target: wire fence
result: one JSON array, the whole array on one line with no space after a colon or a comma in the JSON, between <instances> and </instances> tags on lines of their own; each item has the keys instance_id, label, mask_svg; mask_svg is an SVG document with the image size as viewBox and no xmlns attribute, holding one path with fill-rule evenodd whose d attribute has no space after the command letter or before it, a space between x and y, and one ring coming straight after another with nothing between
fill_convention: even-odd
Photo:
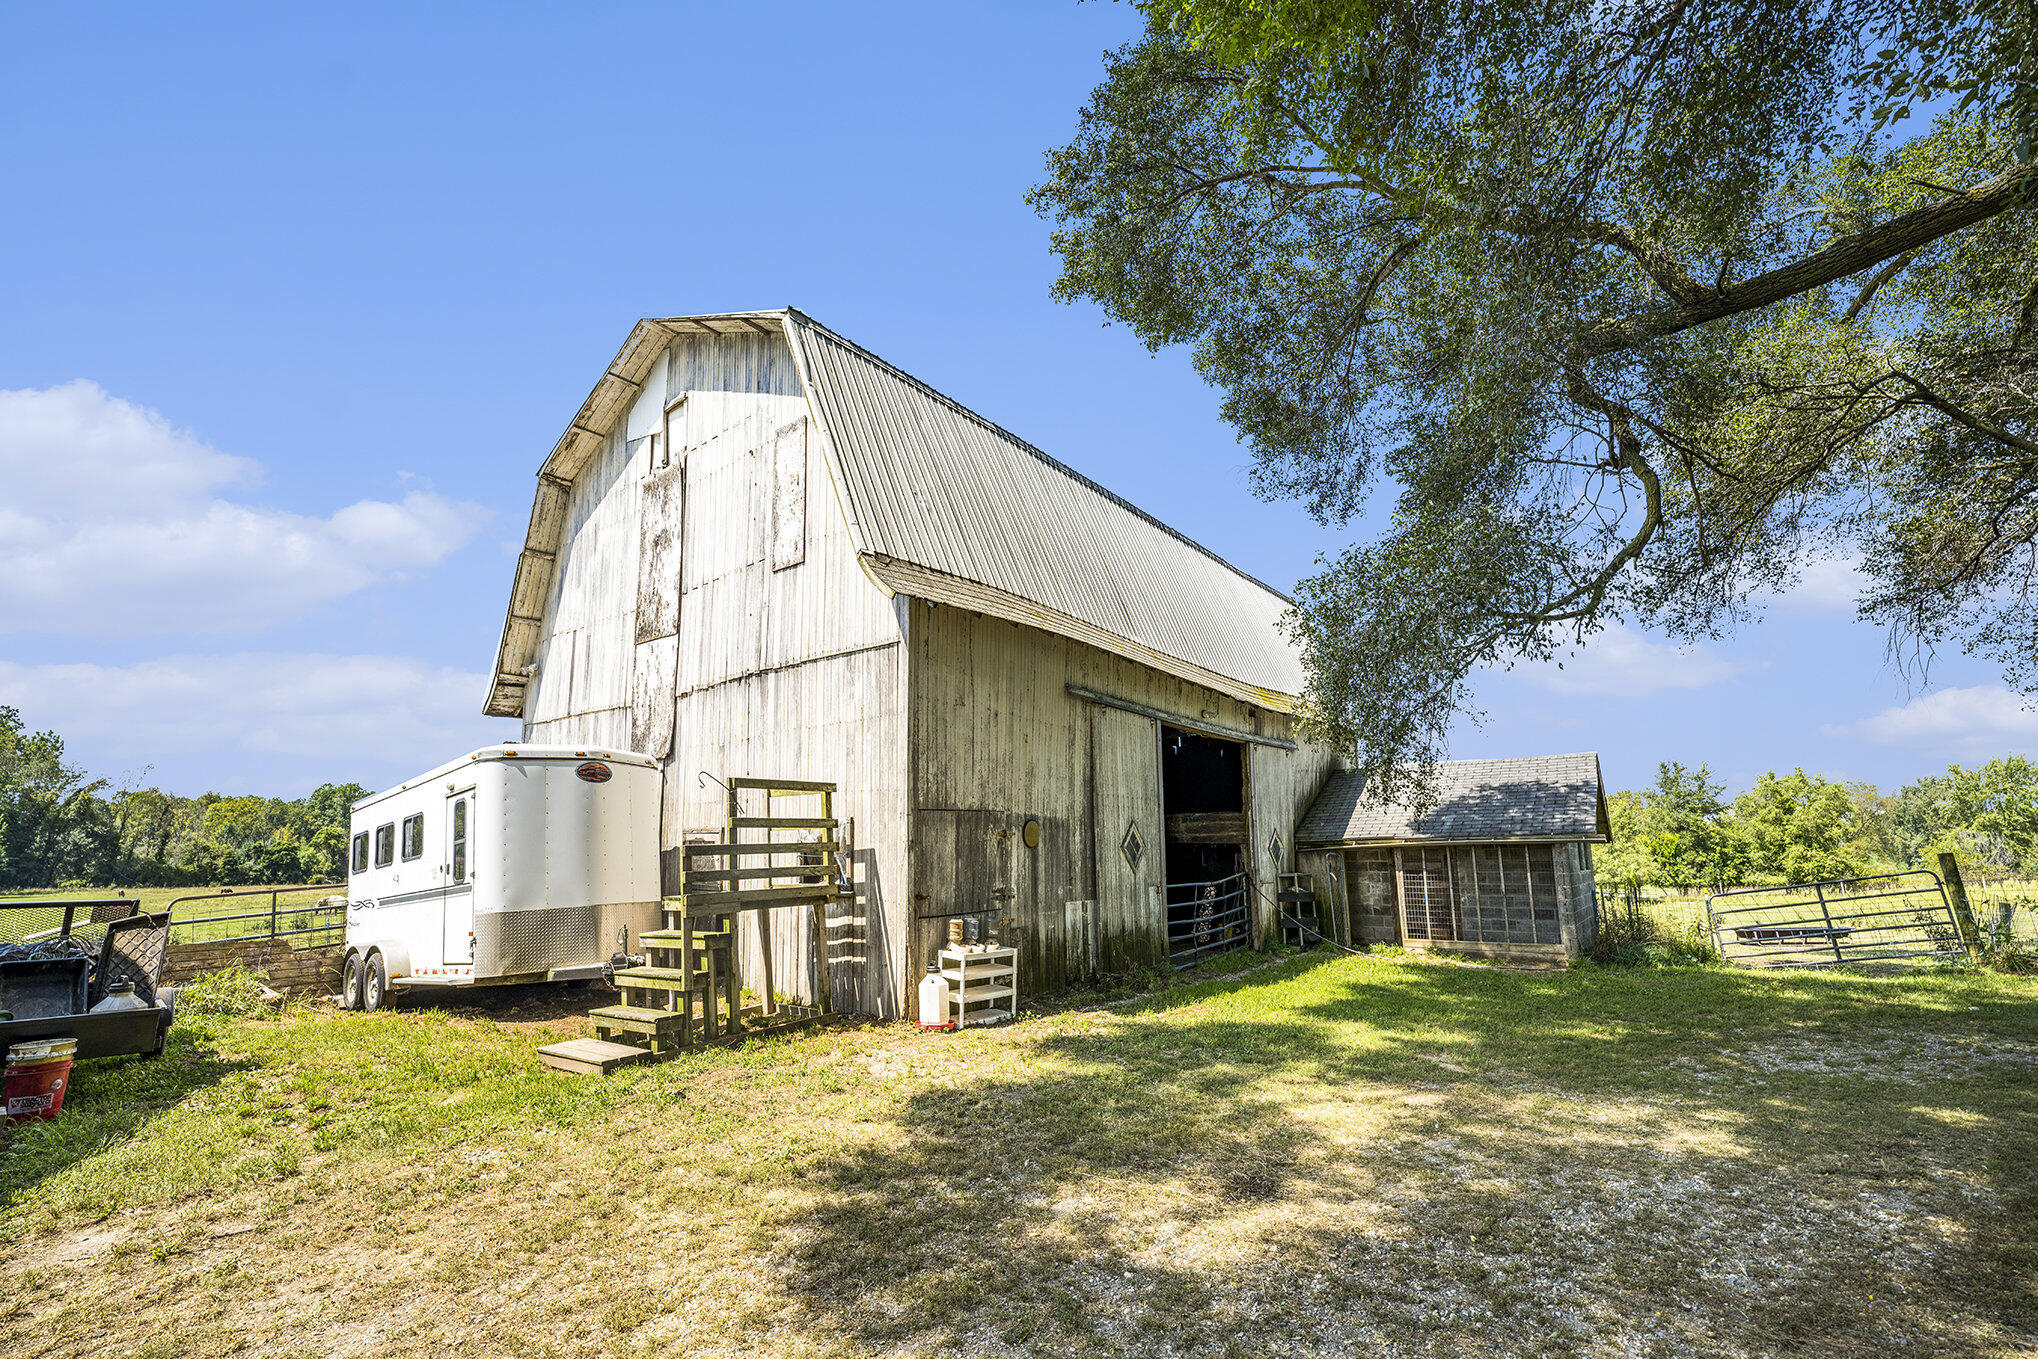
<instances>
[{"instance_id":1,"label":"wire fence","mask_svg":"<svg viewBox=\"0 0 2038 1359\"><path fill-rule=\"evenodd\" d=\"M323 947L343 939L346 919L345 884L324 884L223 889L174 898L167 907L171 915L171 944L247 939L288 939L294 947Z\"/></svg>"},{"instance_id":2,"label":"wire fence","mask_svg":"<svg viewBox=\"0 0 2038 1359\"><path fill-rule=\"evenodd\" d=\"M33 896L0 900L0 944L26 945L67 935L94 942L104 937L108 922L138 914L170 914L169 944L277 938L287 940L295 947L321 947L343 939L346 916L343 883L218 889L177 895L152 891L131 896Z\"/></svg>"}]
</instances>

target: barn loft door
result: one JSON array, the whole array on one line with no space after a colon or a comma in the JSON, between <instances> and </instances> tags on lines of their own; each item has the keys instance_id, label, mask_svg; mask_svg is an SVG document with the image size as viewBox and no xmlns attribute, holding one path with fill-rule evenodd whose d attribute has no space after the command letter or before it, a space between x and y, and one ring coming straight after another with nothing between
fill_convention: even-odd
<instances>
[{"instance_id":1,"label":"barn loft door","mask_svg":"<svg viewBox=\"0 0 2038 1359\"><path fill-rule=\"evenodd\" d=\"M668 758L673 745L677 674L684 464L654 470L641 484L636 620L631 692L631 749L658 758Z\"/></svg>"},{"instance_id":2,"label":"barn loft door","mask_svg":"<svg viewBox=\"0 0 2038 1359\"><path fill-rule=\"evenodd\" d=\"M1449 941L1457 939L1456 915L1449 861L1445 850L1426 848L1402 848L1397 851L1404 933L1408 940Z\"/></svg>"}]
</instances>

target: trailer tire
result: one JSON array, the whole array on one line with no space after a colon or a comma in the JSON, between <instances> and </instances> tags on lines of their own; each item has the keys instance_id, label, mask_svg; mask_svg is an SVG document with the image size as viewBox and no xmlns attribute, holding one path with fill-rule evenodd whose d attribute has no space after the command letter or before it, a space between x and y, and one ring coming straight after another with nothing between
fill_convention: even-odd
<instances>
[{"instance_id":1,"label":"trailer tire","mask_svg":"<svg viewBox=\"0 0 2038 1359\"><path fill-rule=\"evenodd\" d=\"M362 1009L363 983L363 957L357 952L350 951L344 960L340 1005L343 1010L358 1010Z\"/></svg>"},{"instance_id":2,"label":"trailer tire","mask_svg":"<svg viewBox=\"0 0 2038 1359\"><path fill-rule=\"evenodd\" d=\"M389 1000L389 977L387 965L382 955L377 952L369 955L364 966L361 989L363 1010L369 1012L379 1011Z\"/></svg>"}]
</instances>

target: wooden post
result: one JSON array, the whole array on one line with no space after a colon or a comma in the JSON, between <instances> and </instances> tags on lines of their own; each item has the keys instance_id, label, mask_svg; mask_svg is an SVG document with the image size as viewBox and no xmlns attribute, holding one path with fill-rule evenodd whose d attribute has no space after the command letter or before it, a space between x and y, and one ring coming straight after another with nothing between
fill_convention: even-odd
<instances>
[{"instance_id":1,"label":"wooden post","mask_svg":"<svg viewBox=\"0 0 2038 1359\"><path fill-rule=\"evenodd\" d=\"M1949 851L1940 853L1938 857L1940 873L1964 948L1972 955L1979 950L1979 933L1955 854Z\"/></svg>"},{"instance_id":2,"label":"wooden post","mask_svg":"<svg viewBox=\"0 0 2038 1359\"><path fill-rule=\"evenodd\" d=\"M695 955L693 924L691 916L685 912L685 899L681 897L681 945L682 989L672 994L676 996L682 1015L679 1032L681 1050L690 1049L693 1045L693 998L697 963ZM682 849L682 890L684 890L686 861Z\"/></svg>"},{"instance_id":3,"label":"wooden post","mask_svg":"<svg viewBox=\"0 0 2038 1359\"><path fill-rule=\"evenodd\" d=\"M816 951L816 1003L821 1015L832 1014L831 980L826 902L817 902L812 905L814 944ZM821 853L821 875L823 884L832 886L845 881L847 876L841 870L842 859L835 848L828 848ZM844 823L824 830L825 843L848 845L848 828ZM834 820L833 790L821 793L821 815L823 820Z\"/></svg>"}]
</instances>

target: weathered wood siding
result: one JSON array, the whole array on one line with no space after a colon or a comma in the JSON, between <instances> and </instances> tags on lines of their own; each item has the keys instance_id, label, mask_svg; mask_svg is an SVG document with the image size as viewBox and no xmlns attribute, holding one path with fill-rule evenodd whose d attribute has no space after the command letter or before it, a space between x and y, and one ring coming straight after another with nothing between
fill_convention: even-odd
<instances>
[{"instance_id":1,"label":"weathered wood siding","mask_svg":"<svg viewBox=\"0 0 2038 1359\"><path fill-rule=\"evenodd\" d=\"M1028 989L1057 990L1095 972L1161 962L1165 950L1160 890L1165 860L1159 787L1159 735L1154 719L1080 700L1067 693L1069 683L1200 721L1274 737L1289 737L1289 719L1060 635L916 599L907 611L912 666L908 724L914 835L911 901L915 918L968 909L1013 916L1023 925L1022 976ZM1252 872L1271 900L1276 872L1269 841L1278 834L1285 855L1292 855L1295 824L1335 760L1308 745L1295 752L1254 746L1250 766ZM944 929L939 921L920 920L914 929L911 967L917 972ZM1137 867L1120 850L1128 827L1137 827L1144 843ZM1040 845L1028 850L1019 835L1028 818L1041 822ZM1255 913L1272 920L1263 900Z\"/></svg>"},{"instance_id":2,"label":"weathered wood siding","mask_svg":"<svg viewBox=\"0 0 2038 1359\"><path fill-rule=\"evenodd\" d=\"M674 340L625 421L567 492L559 565L541 633L540 668L527 702L525 740L643 748L667 762L661 844L671 850L690 832L717 833L727 813L723 790L699 774L835 781L837 815L849 824L855 898L836 912L831 951L836 1006L893 1015L907 985L903 949L907 820L904 745L906 678L900 615L859 566L790 352L779 334ZM774 983L782 992L810 999L804 912L773 912ZM761 943L755 928L745 929L745 984L761 983Z\"/></svg>"}]
</instances>

